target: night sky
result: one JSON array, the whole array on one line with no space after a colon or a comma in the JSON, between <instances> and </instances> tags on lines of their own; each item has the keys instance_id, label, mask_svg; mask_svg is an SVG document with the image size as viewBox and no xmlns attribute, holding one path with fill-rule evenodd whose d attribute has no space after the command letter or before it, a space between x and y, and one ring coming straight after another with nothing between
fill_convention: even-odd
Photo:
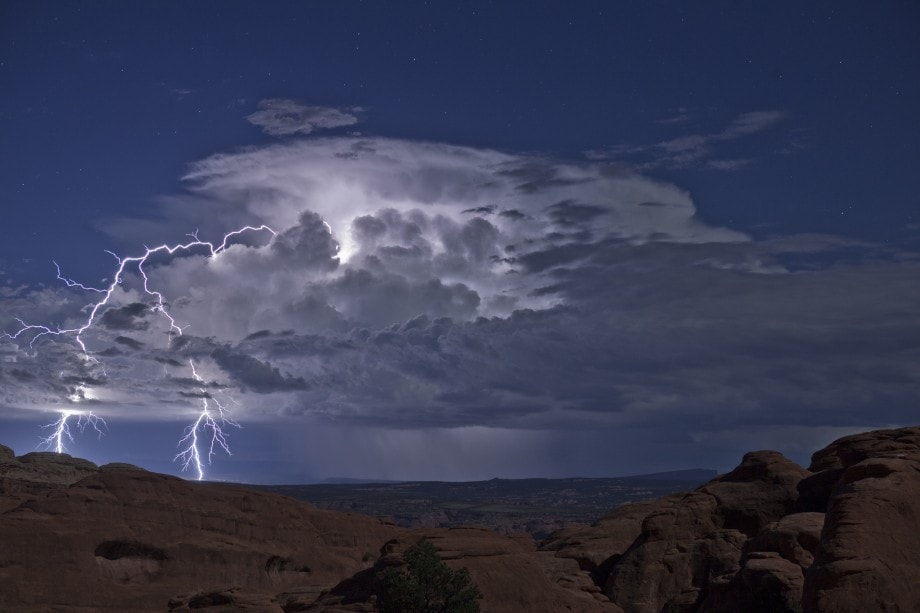
<instances>
[{"instance_id":1,"label":"night sky","mask_svg":"<svg viewBox=\"0 0 920 613\"><path fill-rule=\"evenodd\" d=\"M920 4L913 2L217 2L4 1L0 4L0 334L0 441L22 454L36 449L62 411L74 412L65 451L99 462L124 461L194 479L174 458L185 429L220 401L242 428L226 425L232 457L218 448L206 478L263 482L308 481L333 477L462 480L501 477L613 476L694 467L731 469L746 450L772 447L805 464L810 452L839 436L872 428L916 425L920 384L920 120ZM80 339L73 333L38 337L21 323L65 330L83 325L102 294L71 285L108 288L122 259L197 239L218 244L234 229L264 224L275 231L243 231L213 258L201 247L147 258L148 294L136 267L129 267ZM105 436L75 426L90 412L106 420ZM197 431L207 456L208 430ZM169 314L183 333L170 334Z\"/></svg>"}]
</instances>

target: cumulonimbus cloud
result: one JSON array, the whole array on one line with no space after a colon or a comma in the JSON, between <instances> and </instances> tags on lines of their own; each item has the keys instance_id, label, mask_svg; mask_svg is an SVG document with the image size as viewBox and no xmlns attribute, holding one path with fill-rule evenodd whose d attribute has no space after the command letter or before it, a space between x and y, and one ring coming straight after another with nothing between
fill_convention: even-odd
<instances>
[{"instance_id":1,"label":"cumulonimbus cloud","mask_svg":"<svg viewBox=\"0 0 920 613\"><path fill-rule=\"evenodd\" d=\"M113 313L86 340L104 356L108 378L95 377L94 368L65 343L43 342L34 347L0 344L0 387L5 405L32 410L65 403L75 376L101 382L81 401L94 403L100 413L172 418L194 404L197 395L235 391L242 419L296 419L374 429L493 428L531 432L575 428L657 428L677 436L737 428L759 424L783 429L863 426L866 403L875 407L874 418L893 424L908 419L919 390L912 374L919 364L917 256L832 237L804 236L755 241L741 232L701 222L690 194L676 186L598 162L579 162L442 144L350 136L303 139L213 156L192 164L185 178L190 193L173 197L143 229L159 242L197 227L205 238L248 223L268 223L279 233L272 239L246 236L214 258L193 254L157 262L148 269L150 284L162 292L184 332L180 342L169 343L163 321L133 305L145 303L134 278L118 288ZM79 315L79 303L67 287L23 292L1 304L3 325L25 312L36 319L64 322ZM725 130L741 134L776 119L752 116ZM116 220L106 227L130 236L133 220ZM205 383L190 380L184 370L193 358Z\"/></svg>"}]
</instances>

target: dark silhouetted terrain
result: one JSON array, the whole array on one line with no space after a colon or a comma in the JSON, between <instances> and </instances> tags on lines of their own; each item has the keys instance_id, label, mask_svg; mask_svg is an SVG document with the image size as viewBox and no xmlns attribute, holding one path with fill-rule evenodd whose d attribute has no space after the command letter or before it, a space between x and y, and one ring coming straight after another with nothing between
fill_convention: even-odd
<instances>
[{"instance_id":1,"label":"dark silhouetted terrain","mask_svg":"<svg viewBox=\"0 0 920 613\"><path fill-rule=\"evenodd\" d=\"M920 611L920 427L869 432L842 438L815 453L807 470L774 451L749 451L735 469L690 491L617 506L590 525L573 525L557 531L537 545L528 534L509 535L478 527L408 529L365 515L321 509L288 497L234 485L190 482L119 463L102 466L64 454L32 453L17 457L0 445L0 611L147 611L372 612L382 569L404 565L403 552L421 538L429 538L448 567L466 568L483 595L483 612L560 611L624 613L847 613ZM526 503L541 486L552 507L567 504L555 484L495 480L472 485L484 495ZM429 497L454 484L416 484ZM573 499L583 495L569 482Z\"/></svg>"}]
</instances>

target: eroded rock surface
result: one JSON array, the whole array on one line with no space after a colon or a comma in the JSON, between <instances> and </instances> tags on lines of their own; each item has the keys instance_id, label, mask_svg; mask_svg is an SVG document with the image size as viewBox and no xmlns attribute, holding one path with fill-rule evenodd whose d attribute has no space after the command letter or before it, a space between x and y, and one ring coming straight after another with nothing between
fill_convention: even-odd
<instances>
[{"instance_id":1,"label":"eroded rock surface","mask_svg":"<svg viewBox=\"0 0 920 613\"><path fill-rule=\"evenodd\" d=\"M687 494L619 508L591 527L568 528L552 535L540 548L578 562L611 600L629 613L674 612L716 613L726 611L807 613L920 610L920 427L870 432L839 439L816 453L807 471L774 452L748 453L738 468Z\"/></svg>"},{"instance_id":2,"label":"eroded rock surface","mask_svg":"<svg viewBox=\"0 0 920 613\"><path fill-rule=\"evenodd\" d=\"M845 437L815 453L808 471L770 450L747 453L738 468L688 493L619 507L590 526L566 528L552 535L537 549L527 535L507 536L479 528L405 530L371 517L317 509L292 499L233 486L192 483L121 464L98 466L71 456L41 453L18 457L0 445L0 610L203 611L374 611L375 576L384 568L403 564L403 552L422 537L431 540L449 567L466 567L483 595L483 611L583 611L640 613L679 612L821 613L920 612L920 428L901 428Z\"/></svg>"},{"instance_id":3,"label":"eroded rock surface","mask_svg":"<svg viewBox=\"0 0 920 613\"><path fill-rule=\"evenodd\" d=\"M431 539L448 565L467 568L485 596L484 611L541 610L619 612L575 562L539 553L528 535L506 536L481 528L407 530L368 516L322 510L286 497L225 485L190 482L118 464L101 467L67 456L41 454L16 458L0 449L5 475L16 479L0 498L0 611L184 611L373 611L373 599L355 597L356 591L382 565L398 562L402 551L422 537Z\"/></svg>"},{"instance_id":4,"label":"eroded rock surface","mask_svg":"<svg viewBox=\"0 0 920 613\"><path fill-rule=\"evenodd\" d=\"M920 427L859 434L836 441L813 456L812 468L818 470L842 470L831 493L824 528L813 565L805 576L803 608L806 613L881 611L903 612L920 610Z\"/></svg>"},{"instance_id":5,"label":"eroded rock surface","mask_svg":"<svg viewBox=\"0 0 920 613\"><path fill-rule=\"evenodd\" d=\"M775 451L759 451L746 454L736 469L713 480L691 493L662 500L644 519L640 535L614 566L604 586L604 593L629 613L656 613L663 610L684 611L696 610L709 596L710 584L728 584L741 569L741 559L745 542L771 523L778 521L793 509L798 495L796 485L808 472Z\"/></svg>"},{"instance_id":6,"label":"eroded rock surface","mask_svg":"<svg viewBox=\"0 0 920 613\"><path fill-rule=\"evenodd\" d=\"M514 538L480 528L432 528L411 530L385 544L373 569L357 573L323 595L310 607L305 600L287 599L286 611L373 611L375 576L387 567L404 565L404 551L422 538L429 540L436 548L442 560L451 568L467 568L472 580L483 594L482 610L497 613L517 613L521 611L566 611L590 613L622 613L622 609L611 603L594 583L587 572L581 570L573 560L555 557L551 552L538 552L527 534Z\"/></svg>"}]
</instances>

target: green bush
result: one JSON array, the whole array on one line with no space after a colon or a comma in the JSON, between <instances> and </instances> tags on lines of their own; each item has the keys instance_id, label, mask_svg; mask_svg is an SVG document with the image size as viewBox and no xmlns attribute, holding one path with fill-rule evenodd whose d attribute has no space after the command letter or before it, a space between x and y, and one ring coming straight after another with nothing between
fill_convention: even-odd
<instances>
[{"instance_id":1,"label":"green bush","mask_svg":"<svg viewBox=\"0 0 920 613\"><path fill-rule=\"evenodd\" d=\"M467 569L452 570L441 561L433 544L423 539L405 551L406 566L401 569L389 568L382 573L376 608L381 613L478 613L480 609L478 601L482 596L478 589L472 582Z\"/></svg>"}]
</instances>

